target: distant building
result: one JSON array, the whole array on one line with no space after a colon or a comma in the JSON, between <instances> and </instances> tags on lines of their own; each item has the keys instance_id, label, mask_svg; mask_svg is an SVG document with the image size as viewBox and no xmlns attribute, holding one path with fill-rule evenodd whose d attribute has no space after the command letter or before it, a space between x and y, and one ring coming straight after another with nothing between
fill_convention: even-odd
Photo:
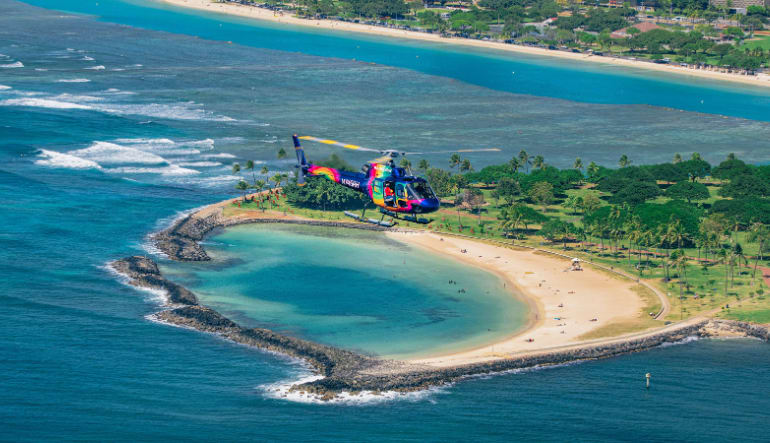
<instances>
[{"instance_id":1,"label":"distant building","mask_svg":"<svg viewBox=\"0 0 770 443\"><path fill-rule=\"evenodd\" d=\"M654 29L660 29L661 27L653 23L649 22L642 22L630 26L625 28L620 29L611 33L611 38L627 38L631 36L627 31L631 28L635 28L641 32L639 33L644 33L650 31Z\"/></svg>"},{"instance_id":2,"label":"distant building","mask_svg":"<svg viewBox=\"0 0 770 443\"><path fill-rule=\"evenodd\" d=\"M745 9L751 6L770 7L770 0L732 0L730 7L732 9ZM714 6L723 7L727 6L728 0L709 0L709 4Z\"/></svg>"}]
</instances>

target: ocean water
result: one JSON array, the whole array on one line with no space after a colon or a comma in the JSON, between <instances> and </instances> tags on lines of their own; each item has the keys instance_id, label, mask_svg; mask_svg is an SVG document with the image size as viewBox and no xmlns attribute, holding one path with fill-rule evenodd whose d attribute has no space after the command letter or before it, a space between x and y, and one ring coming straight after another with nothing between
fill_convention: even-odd
<instances>
[{"instance_id":1,"label":"ocean water","mask_svg":"<svg viewBox=\"0 0 770 443\"><path fill-rule=\"evenodd\" d=\"M435 354L471 348L503 339L526 323L527 305L513 297L495 275L387 238L381 233L306 226L247 226L231 228L209 239L205 244L212 257L212 262L196 263L167 263L162 271L198 294L203 304L213 307L246 326L268 328L315 341L372 354L395 358Z\"/></svg>"},{"instance_id":2,"label":"ocean water","mask_svg":"<svg viewBox=\"0 0 770 443\"><path fill-rule=\"evenodd\" d=\"M274 154L292 132L306 132L373 144L426 147L501 145L500 156L471 157L477 166L505 159L521 148L546 155L555 164L568 164L578 151L584 160L612 163L623 148L638 162L669 158L673 151L699 150L712 160L734 150L755 161L768 160L765 94L747 89L673 82L669 94L643 93L645 85L666 80L631 73L612 77L630 88L636 84L638 100L592 100L581 88L566 88L579 96L547 94L530 82L515 91L491 85L480 67L471 79L414 68L417 59L442 62L446 49L313 34L146 7L145 3L106 1L34 2L94 15L73 15L7 0L0 3L0 291L0 440L160 441L165 440L339 440L632 441L767 440L770 347L758 341L699 341L617 358L471 380L412 396L361 399L330 405L290 401L275 394L275 388L309 374L298 362L226 342L213 336L154 323L144 318L158 309L157 296L127 287L104 267L108 261L131 254L152 254L145 236L187 210L233 195L230 163L252 157L276 172L290 167ZM544 81L562 71L568 85L574 75L601 91L608 79L587 70L528 60L533 79L540 72ZM465 64L520 63L495 56L474 58L458 50ZM709 90L709 115L684 106ZM351 59L358 44L378 58L375 65ZM653 373L653 389L643 389L645 372ZM310 156L325 156L331 151L313 147ZM440 156L428 158L437 164L447 160Z\"/></svg>"}]
</instances>

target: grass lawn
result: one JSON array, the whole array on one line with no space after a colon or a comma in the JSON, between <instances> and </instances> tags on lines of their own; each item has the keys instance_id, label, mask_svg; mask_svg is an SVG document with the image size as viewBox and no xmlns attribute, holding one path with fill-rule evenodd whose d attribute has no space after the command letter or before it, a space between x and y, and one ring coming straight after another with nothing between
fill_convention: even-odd
<instances>
[{"instance_id":1,"label":"grass lawn","mask_svg":"<svg viewBox=\"0 0 770 443\"><path fill-rule=\"evenodd\" d=\"M766 51L770 49L770 36L760 36L749 40L745 40L740 46L741 49L745 48L754 49L759 47Z\"/></svg>"}]
</instances>

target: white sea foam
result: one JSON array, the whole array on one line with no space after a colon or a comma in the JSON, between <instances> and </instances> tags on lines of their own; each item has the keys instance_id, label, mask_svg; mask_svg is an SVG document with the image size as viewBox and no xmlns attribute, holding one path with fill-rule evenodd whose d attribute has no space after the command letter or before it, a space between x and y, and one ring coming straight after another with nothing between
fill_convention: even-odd
<instances>
[{"instance_id":1,"label":"white sea foam","mask_svg":"<svg viewBox=\"0 0 770 443\"><path fill-rule=\"evenodd\" d=\"M205 111L198 105L190 106L178 104L121 104L104 102L102 97L61 94L47 98L31 99L11 99L0 101L0 106L22 106L61 109L75 109L96 111L119 115L141 115L158 118L178 120L235 121L231 117L221 116ZM40 93L30 93L27 95L40 95ZM97 105L92 102L103 101ZM88 105L78 102L88 102Z\"/></svg>"},{"instance_id":2,"label":"white sea foam","mask_svg":"<svg viewBox=\"0 0 770 443\"><path fill-rule=\"evenodd\" d=\"M163 167L122 167L105 169L106 172L113 173L140 174L159 174L165 176L186 176L199 174L201 172L193 169L180 167L180 166L171 164Z\"/></svg>"},{"instance_id":3,"label":"white sea foam","mask_svg":"<svg viewBox=\"0 0 770 443\"><path fill-rule=\"evenodd\" d=\"M175 163L179 166L186 167L215 167L223 165L219 162L207 161L192 161L188 162L181 162Z\"/></svg>"},{"instance_id":4,"label":"white sea foam","mask_svg":"<svg viewBox=\"0 0 770 443\"><path fill-rule=\"evenodd\" d=\"M118 143L135 144L146 144L159 145L157 144L166 145L174 145L175 143L174 141L167 138L119 138L114 141Z\"/></svg>"},{"instance_id":5,"label":"white sea foam","mask_svg":"<svg viewBox=\"0 0 770 443\"><path fill-rule=\"evenodd\" d=\"M207 147L211 149L214 145L214 140L209 138L202 140L184 141L176 143L181 146L202 147Z\"/></svg>"},{"instance_id":6,"label":"white sea foam","mask_svg":"<svg viewBox=\"0 0 770 443\"><path fill-rule=\"evenodd\" d=\"M0 90L8 90L13 89L9 86L3 85L0 85Z\"/></svg>"},{"instance_id":7,"label":"white sea foam","mask_svg":"<svg viewBox=\"0 0 770 443\"><path fill-rule=\"evenodd\" d=\"M216 154L207 154L200 156L203 158L213 159L216 158L226 158L230 159L232 158L236 158L236 156L232 154L228 153L218 153Z\"/></svg>"},{"instance_id":8,"label":"white sea foam","mask_svg":"<svg viewBox=\"0 0 770 443\"><path fill-rule=\"evenodd\" d=\"M323 400L320 395L296 391L290 392L290 388L295 385L320 380L324 376L312 375L306 372L299 375L298 379L281 381L276 383L261 385L257 387L267 397L302 403L338 405L359 406L395 401L410 401L414 402L427 399L444 391L443 387L434 387L419 391L409 392L388 391L380 393L376 393L369 391L364 391L355 394L344 392L338 394L336 398L329 400Z\"/></svg>"},{"instance_id":9,"label":"white sea foam","mask_svg":"<svg viewBox=\"0 0 770 443\"><path fill-rule=\"evenodd\" d=\"M62 101L71 102L78 104L83 104L81 102L85 102L89 103L101 101L104 99L96 96L84 95L80 95L64 93L53 96L47 97L47 99L58 101Z\"/></svg>"},{"instance_id":10,"label":"white sea foam","mask_svg":"<svg viewBox=\"0 0 770 443\"><path fill-rule=\"evenodd\" d=\"M81 60L86 61L94 61L94 58L87 56L83 56L81 59Z\"/></svg>"},{"instance_id":11,"label":"white sea foam","mask_svg":"<svg viewBox=\"0 0 770 443\"><path fill-rule=\"evenodd\" d=\"M121 68L114 68L110 70L114 71L125 71L125 69Z\"/></svg>"},{"instance_id":12,"label":"white sea foam","mask_svg":"<svg viewBox=\"0 0 770 443\"><path fill-rule=\"evenodd\" d=\"M8 99L0 101L0 106L15 106L36 107L54 109L66 109L89 110L95 109L91 106L68 102L39 98L18 98L16 99Z\"/></svg>"},{"instance_id":13,"label":"white sea foam","mask_svg":"<svg viewBox=\"0 0 770 443\"><path fill-rule=\"evenodd\" d=\"M22 62L18 61L15 61L17 62L6 64L0 64L0 68L23 68L24 66Z\"/></svg>"},{"instance_id":14,"label":"white sea foam","mask_svg":"<svg viewBox=\"0 0 770 443\"><path fill-rule=\"evenodd\" d=\"M33 70L43 72L45 71L48 71L48 69L42 68L36 68Z\"/></svg>"},{"instance_id":15,"label":"white sea foam","mask_svg":"<svg viewBox=\"0 0 770 443\"><path fill-rule=\"evenodd\" d=\"M684 339L674 342L666 342L662 343L659 347L664 348L672 346L675 346L690 343L699 340L699 337L695 336L688 336L690 337L685 337Z\"/></svg>"},{"instance_id":16,"label":"white sea foam","mask_svg":"<svg viewBox=\"0 0 770 443\"><path fill-rule=\"evenodd\" d=\"M73 79L62 79L56 80L56 82L61 83L85 83L90 82L90 80L86 78L75 78Z\"/></svg>"},{"instance_id":17,"label":"white sea foam","mask_svg":"<svg viewBox=\"0 0 770 443\"><path fill-rule=\"evenodd\" d=\"M134 148L107 142L97 141L87 148L71 151L67 154L94 161L102 165L115 164L166 164L167 162L163 157Z\"/></svg>"},{"instance_id":18,"label":"white sea foam","mask_svg":"<svg viewBox=\"0 0 770 443\"><path fill-rule=\"evenodd\" d=\"M65 153L47 150L40 150L39 159L35 161L35 164L48 167L72 169L101 169L100 165L96 162Z\"/></svg>"},{"instance_id":19,"label":"white sea foam","mask_svg":"<svg viewBox=\"0 0 770 443\"><path fill-rule=\"evenodd\" d=\"M93 66L84 68L84 69L91 70L104 70L105 68L105 66L101 65L96 65L98 66Z\"/></svg>"},{"instance_id":20,"label":"white sea foam","mask_svg":"<svg viewBox=\"0 0 770 443\"><path fill-rule=\"evenodd\" d=\"M114 269L111 261L99 267L116 277L119 282L124 285L138 291L150 295L149 300L162 306L167 305L169 300L167 291L159 289L136 286L130 284L131 279L127 276Z\"/></svg>"}]
</instances>

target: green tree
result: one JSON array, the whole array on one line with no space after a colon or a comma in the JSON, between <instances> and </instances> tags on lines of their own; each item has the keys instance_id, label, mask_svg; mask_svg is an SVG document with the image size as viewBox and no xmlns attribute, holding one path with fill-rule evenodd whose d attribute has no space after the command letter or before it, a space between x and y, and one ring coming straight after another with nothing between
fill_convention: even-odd
<instances>
[{"instance_id":1,"label":"green tree","mask_svg":"<svg viewBox=\"0 0 770 443\"><path fill-rule=\"evenodd\" d=\"M430 167L428 160L422 158L418 164L418 170L422 171L423 172L427 172L427 171Z\"/></svg>"},{"instance_id":2,"label":"green tree","mask_svg":"<svg viewBox=\"0 0 770 443\"><path fill-rule=\"evenodd\" d=\"M535 156L532 162L533 167L542 170L546 167L546 164L543 156L539 155L538 155L536 156Z\"/></svg>"},{"instance_id":3,"label":"green tree","mask_svg":"<svg viewBox=\"0 0 770 443\"><path fill-rule=\"evenodd\" d=\"M624 154L620 157L619 162L619 166L622 168L624 168L628 166L632 163L631 161L626 154Z\"/></svg>"},{"instance_id":4,"label":"green tree","mask_svg":"<svg viewBox=\"0 0 770 443\"><path fill-rule=\"evenodd\" d=\"M703 183L684 181L675 184L668 188L665 193L666 196L672 199L677 199L686 200L689 204L693 201L705 200L709 198L710 194L708 189Z\"/></svg>"},{"instance_id":5,"label":"green tree","mask_svg":"<svg viewBox=\"0 0 770 443\"><path fill-rule=\"evenodd\" d=\"M236 184L235 188L242 192L242 197L245 202L245 196L246 192L249 188L249 186L247 182L243 180L241 180Z\"/></svg>"},{"instance_id":6,"label":"green tree","mask_svg":"<svg viewBox=\"0 0 770 443\"><path fill-rule=\"evenodd\" d=\"M253 183L256 179L254 172L255 165L253 160L247 160L245 164L245 168L252 171L252 181Z\"/></svg>"},{"instance_id":7,"label":"green tree","mask_svg":"<svg viewBox=\"0 0 770 443\"><path fill-rule=\"evenodd\" d=\"M526 150L521 150L518 157L521 165L524 166L527 174L529 173L529 167L531 163L530 157Z\"/></svg>"},{"instance_id":8,"label":"green tree","mask_svg":"<svg viewBox=\"0 0 770 443\"><path fill-rule=\"evenodd\" d=\"M460 167L460 171L465 172L469 172L473 170L472 164L471 164L470 160L466 159L464 159L461 164Z\"/></svg>"},{"instance_id":9,"label":"green tree","mask_svg":"<svg viewBox=\"0 0 770 443\"><path fill-rule=\"evenodd\" d=\"M510 177L503 177L500 181L495 189L495 193L497 197L502 198L506 203L511 204L515 201L515 198L521 194L521 189L519 183L514 179Z\"/></svg>"},{"instance_id":10,"label":"green tree","mask_svg":"<svg viewBox=\"0 0 770 443\"><path fill-rule=\"evenodd\" d=\"M457 153L452 153L450 157L450 168L454 168L460 165L462 161L460 155Z\"/></svg>"},{"instance_id":11,"label":"green tree","mask_svg":"<svg viewBox=\"0 0 770 443\"><path fill-rule=\"evenodd\" d=\"M764 248L770 236L770 231L766 225L760 222L755 222L750 226L748 240L754 242L758 243L758 253L755 259L755 262L752 274L752 284L756 276L759 260L763 258Z\"/></svg>"},{"instance_id":12,"label":"green tree","mask_svg":"<svg viewBox=\"0 0 770 443\"><path fill-rule=\"evenodd\" d=\"M277 158L279 159L283 159L287 157L287 153L285 149L284 148L280 148L277 153Z\"/></svg>"},{"instance_id":13,"label":"green tree","mask_svg":"<svg viewBox=\"0 0 770 443\"><path fill-rule=\"evenodd\" d=\"M553 201L554 197L553 190L553 186L550 182L536 182L530 189L528 194L531 199L536 203L542 206L545 213L548 205Z\"/></svg>"}]
</instances>

